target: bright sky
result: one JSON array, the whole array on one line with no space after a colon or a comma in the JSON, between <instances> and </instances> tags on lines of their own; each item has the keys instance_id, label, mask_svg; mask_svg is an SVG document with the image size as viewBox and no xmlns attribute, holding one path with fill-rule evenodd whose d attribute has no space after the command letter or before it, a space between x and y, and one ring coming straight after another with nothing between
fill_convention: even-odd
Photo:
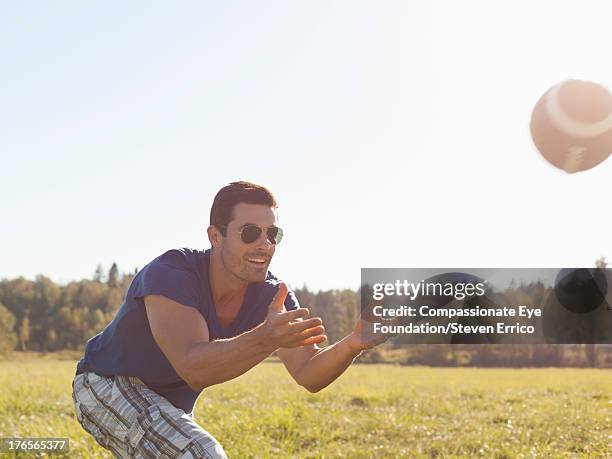
<instances>
[{"instance_id":1,"label":"bright sky","mask_svg":"<svg viewBox=\"0 0 612 459\"><path fill-rule=\"evenodd\" d=\"M590 171L569 175L543 161L529 138L529 117L536 100L553 84L572 77L593 80L612 87L611 29L612 4L605 0L515 2L467 1L194 1L173 2L5 2L0 8L0 216L0 278L44 274L59 283L91 276L99 262L107 269L114 260L123 271L141 267L166 250L177 247L209 248L205 232L215 191L230 181L245 179L269 186L279 201L280 224L286 232L270 270L293 286L307 285L311 288L358 288L361 267L559 267L590 266L602 255L612 258L610 198L612 159Z\"/></svg>"}]
</instances>

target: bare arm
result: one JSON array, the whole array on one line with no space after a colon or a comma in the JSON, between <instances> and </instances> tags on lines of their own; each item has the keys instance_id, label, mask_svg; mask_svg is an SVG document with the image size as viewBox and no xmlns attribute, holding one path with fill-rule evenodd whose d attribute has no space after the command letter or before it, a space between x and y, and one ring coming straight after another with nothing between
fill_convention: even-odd
<instances>
[{"instance_id":1,"label":"bare arm","mask_svg":"<svg viewBox=\"0 0 612 459\"><path fill-rule=\"evenodd\" d=\"M212 341L198 341L188 348L183 357L182 362L185 371L193 382L194 389L198 390L233 379L243 374L269 356L274 350L264 339L263 335L257 328L238 336L228 339Z\"/></svg>"},{"instance_id":2,"label":"bare arm","mask_svg":"<svg viewBox=\"0 0 612 459\"><path fill-rule=\"evenodd\" d=\"M369 349L386 341L391 335L373 333L373 324L360 318L352 332L341 340L323 349L313 345L289 349L279 349L277 353L296 382L311 392L317 392L329 385L343 373L363 350ZM399 321L395 319L383 322L394 323Z\"/></svg>"},{"instance_id":3,"label":"bare arm","mask_svg":"<svg viewBox=\"0 0 612 459\"><path fill-rule=\"evenodd\" d=\"M317 392L327 386L340 376L350 365L357 356L361 353L361 349L354 348L349 345L349 335L343 339L323 349L319 348L315 345L289 349L279 349L277 353L296 382L311 392Z\"/></svg>"},{"instance_id":4,"label":"bare arm","mask_svg":"<svg viewBox=\"0 0 612 459\"><path fill-rule=\"evenodd\" d=\"M287 312L282 309L288 289L283 284L271 304L265 321L255 328L236 337L222 340L210 341L207 323L200 313L191 308L159 295L150 295L145 297L145 304L148 318L154 339L177 373L192 389L197 390L232 379L244 373L279 348L300 346L323 341L319 319L315 318L297 322L297 318L306 317L308 310L303 309Z\"/></svg>"}]
</instances>

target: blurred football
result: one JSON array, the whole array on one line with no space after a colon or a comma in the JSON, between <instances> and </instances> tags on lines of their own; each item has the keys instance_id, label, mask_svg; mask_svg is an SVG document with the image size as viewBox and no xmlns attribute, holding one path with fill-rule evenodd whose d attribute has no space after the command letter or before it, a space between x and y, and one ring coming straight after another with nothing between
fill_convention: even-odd
<instances>
[{"instance_id":1,"label":"blurred football","mask_svg":"<svg viewBox=\"0 0 612 459\"><path fill-rule=\"evenodd\" d=\"M597 83L579 80L567 80L552 87L541 97L533 109L530 126L531 135L535 145L544 158L553 165L569 173L573 173L590 169L604 161L612 151L612 94L603 86Z\"/></svg>"}]
</instances>

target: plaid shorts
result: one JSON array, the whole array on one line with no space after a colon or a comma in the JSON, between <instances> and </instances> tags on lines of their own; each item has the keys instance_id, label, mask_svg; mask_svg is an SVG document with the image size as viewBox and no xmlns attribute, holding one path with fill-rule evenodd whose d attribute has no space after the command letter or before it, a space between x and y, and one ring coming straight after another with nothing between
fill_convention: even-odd
<instances>
[{"instance_id":1,"label":"plaid shorts","mask_svg":"<svg viewBox=\"0 0 612 459\"><path fill-rule=\"evenodd\" d=\"M91 372L86 372L76 376L73 381L73 398L77 418L82 427L103 447L111 451L118 458L199 458L214 459L227 457L222 447L217 440L194 421L192 417L150 389L139 378L122 376L104 377Z\"/></svg>"}]
</instances>

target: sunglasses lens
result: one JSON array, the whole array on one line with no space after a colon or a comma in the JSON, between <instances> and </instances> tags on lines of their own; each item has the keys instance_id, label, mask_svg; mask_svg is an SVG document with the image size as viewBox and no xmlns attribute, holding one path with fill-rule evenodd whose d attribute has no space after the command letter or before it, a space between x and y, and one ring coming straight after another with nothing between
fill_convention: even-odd
<instances>
[{"instance_id":1,"label":"sunglasses lens","mask_svg":"<svg viewBox=\"0 0 612 459\"><path fill-rule=\"evenodd\" d=\"M260 227L253 225L248 225L243 228L241 233L241 237L243 242L249 244L254 242L260 237L262 230Z\"/></svg>"},{"instance_id":2,"label":"sunglasses lens","mask_svg":"<svg viewBox=\"0 0 612 459\"><path fill-rule=\"evenodd\" d=\"M283 235L283 232L281 228L275 227L270 227L267 231L267 236L270 243L275 244L275 245L280 243L282 239Z\"/></svg>"},{"instance_id":3,"label":"sunglasses lens","mask_svg":"<svg viewBox=\"0 0 612 459\"><path fill-rule=\"evenodd\" d=\"M254 242L258 240L261 235L263 230L259 226L253 225L244 226L241 232L241 238L244 243L249 244ZM269 227L266 232L267 237L270 243L275 245L281 242L283 236L283 232L281 228L275 227Z\"/></svg>"}]
</instances>

